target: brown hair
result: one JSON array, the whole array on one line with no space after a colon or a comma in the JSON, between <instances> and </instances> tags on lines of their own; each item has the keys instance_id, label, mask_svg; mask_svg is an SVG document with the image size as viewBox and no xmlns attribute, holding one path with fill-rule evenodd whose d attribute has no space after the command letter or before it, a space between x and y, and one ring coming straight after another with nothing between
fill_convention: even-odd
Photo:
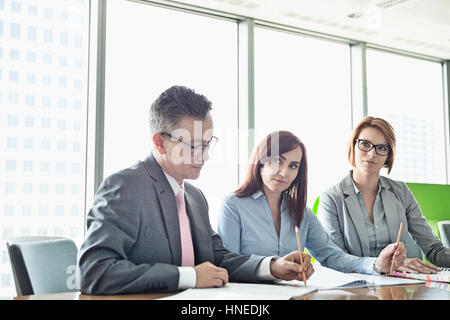
<instances>
[{"instance_id":1,"label":"brown hair","mask_svg":"<svg viewBox=\"0 0 450 320\"><path fill-rule=\"evenodd\" d=\"M303 217L303 213L306 206L307 196L307 163L306 148L299 138L290 132L286 131L275 131L264 138L253 152L246 174L244 181L240 187L234 193L240 197L248 197L258 191L262 191L263 183L260 172L262 166L272 158L295 149L296 147L300 147L302 151L302 157L297 176L288 188L283 192L289 196L288 206L291 219L292 226L300 226Z\"/></svg>"},{"instance_id":2,"label":"brown hair","mask_svg":"<svg viewBox=\"0 0 450 320\"><path fill-rule=\"evenodd\" d=\"M395 133L393 127L385 120L381 118L377 118L370 116L363 118L354 129L351 137L348 144L348 159L350 163L353 167L356 167L354 150L355 142L358 138L362 129L367 127L371 127L379 129L384 135L390 148L390 150L384 166L388 169L388 174L391 172L393 165L396 152L396 142Z\"/></svg>"}]
</instances>

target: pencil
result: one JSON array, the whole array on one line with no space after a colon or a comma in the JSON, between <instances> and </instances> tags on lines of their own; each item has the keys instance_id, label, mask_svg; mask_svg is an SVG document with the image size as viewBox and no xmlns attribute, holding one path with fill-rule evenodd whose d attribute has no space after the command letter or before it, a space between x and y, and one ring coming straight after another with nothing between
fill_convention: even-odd
<instances>
[{"instance_id":1,"label":"pencil","mask_svg":"<svg viewBox=\"0 0 450 320\"><path fill-rule=\"evenodd\" d=\"M295 230L297 239L298 250L300 254L300 258L301 266L303 267L303 262L301 245L299 233L299 229L298 226L295 226ZM306 287L306 280L304 268L302 274L303 275L303 279L305 287Z\"/></svg>"},{"instance_id":2,"label":"pencil","mask_svg":"<svg viewBox=\"0 0 450 320\"><path fill-rule=\"evenodd\" d=\"M402 232L403 226L403 222L401 222L400 225L397 239L396 246L398 247L400 240ZM394 261L395 257L395 253L394 251L394 255L392 259L391 265L390 272L389 274L393 274Z\"/></svg>"}]
</instances>

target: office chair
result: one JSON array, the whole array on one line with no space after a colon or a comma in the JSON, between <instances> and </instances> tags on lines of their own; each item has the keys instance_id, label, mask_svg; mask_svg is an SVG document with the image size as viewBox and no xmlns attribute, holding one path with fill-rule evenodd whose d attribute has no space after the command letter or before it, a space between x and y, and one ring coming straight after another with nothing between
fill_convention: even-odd
<instances>
[{"instance_id":1,"label":"office chair","mask_svg":"<svg viewBox=\"0 0 450 320\"><path fill-rule=\"evenodd\" d=\"M447 247L450 248L450 220L446 220L448 221L439 221L438 223L438 227L443 244Z\"/></svg>"},{"instance_id":2,"label":"office chair","mask_svg":"<svg viewBox=\"0 0 450 320\"><path fill-rule=\"evenodd\" d=\"M407 251L406 255L408 259L409 258L417 258L421 260L424 260L424 255L421 249L416 242L412 237L410 233L408 231L406 241L404 244Z\"/></svg>"},{"instance_id":3,"label":"office chair","mask_svg":"<svg viewBox=\"0 0 450 320\"><path fill-rule=\"evenodd\" d=\"M320 196L318 196L315 201L312 208L313 213L317 216L317 212L320 201Z\"/></svg>"},{"instance_id":4,"label":"office chair","mask_svg":"<svg viewBox=\"0 0 450 320\"><path fill-rule=\"evenodd\" d=\"M52 293L60 292L77 291L77 287L75 279L75 275L77 255L77 248L74 242L70 239L58 237L37 237L19 237L8 239L6 243L12 269L17 295L26 295Z\"/></svg>"}]
</instances>

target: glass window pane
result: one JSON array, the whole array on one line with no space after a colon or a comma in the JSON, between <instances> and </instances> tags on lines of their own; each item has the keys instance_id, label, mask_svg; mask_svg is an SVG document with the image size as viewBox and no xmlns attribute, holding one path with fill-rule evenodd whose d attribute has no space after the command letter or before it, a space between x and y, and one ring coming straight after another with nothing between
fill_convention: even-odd
<instances>
[{"instance_id":1,"label":"glass window pane","mask_svg":"<svg viewBox=\"0 0 450 320\"><path fill-rule=\"evenodd\" d=\"M260 28L255 28L255 130L257 143L269 133L276 130L287 130L297 135L306 146L308 161L308 206L312 206L320 192L336 183L346 174L348 167L346 153L346 144L351 131L350 71L349 64L349 50L348 46L287 33Z\"/></svg>"},{"instance_id":2,"label":"glass window pane","mask_svg":"<svg viewBox=\"0 0 450 320\"><path fill-rule=\"evenodd\" d=\"M107 8L107 33L105 119L104 178L116 171L130 166L138 160L142 160L153 150L148 119L149 107L161 92L174 85L182 85L192 88L210 99L213 104L212 116L214 120L215 133L219 141L204 168L199 179L192 183L202 189L210 205L211 227L216 228L217 207L224 195L235 189L237 184L237 120L237 23L128 1L110 1Z\"/></svg>"},{"instance_id":3,"label":"glass window pane","mask_svg":"<svg viewBox=\"0 0 450 320\"><path fill-rule=\"evenodd\" d=\"M1 44L3 54L0 60L0 68L4 76L0 78L0 164L0 256L7 256L5 241L11 237L30 235L66 236L73 239L79 246L84 235L84 217L83 213L85 185L85 133L87 90L87 82L89 15L89 0L40 0L28 5L28 1L8 1L8 7L12 6L14 14L9 10L0 10L1 25L8 28L9 32L3 32ZM84 34L83 47L63 46L55 42L51 45L47 44L42 30L65 32L71 40L78 34ZM16 295L9 259L0 262L0 296L12 296ZM45 18L45 8L52 8L53 12L65 11L70 7L71 23L64 22L60 17L55 16L51 19ZM62 68L58 65L58 56L64 56L71 61L78 59L84 62L84 68L76 68L73 64ZM61 148L60 145L71 145L76 143L81 146L76 152L69 148ZM57 79L67 79L67 86L59 86ZM75 185L79 193L75 194L70 192L71 185ZM76 88L70 85L75 81L81 81L82 85ZM79 108L71 107L74 101L82 101ZM67 105L63 109L57 101L65 101ZM79 208L75 216L71 210L72 206ZM64 131L58 123L67 125Z\"/></svg>"},{"instance_id":4,"label":"glass window pane","mask_svg":"<svg viewBox=\"0 0 450 320\"><path fill-rule=\"evenodd\" d=\"M396 133L397 143L397 153L392 171L389 176L394 179L410 182L446 184L444 121L442 71L441 64L374 50L367 50L368 114L386 119L393 127Z\"/></svg>"}]
</instances>

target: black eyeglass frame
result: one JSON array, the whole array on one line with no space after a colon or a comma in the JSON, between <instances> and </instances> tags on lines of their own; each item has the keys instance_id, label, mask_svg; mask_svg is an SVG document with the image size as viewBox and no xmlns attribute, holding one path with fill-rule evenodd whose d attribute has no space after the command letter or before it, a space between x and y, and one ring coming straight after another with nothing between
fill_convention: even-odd
<instances>
[{"instance_id":1,"label":"black eyeglass frame","mask_svg":"<svg viewBox=\"0 0 450 320\"><path fill-rule=\"evenodd\" d=\"M382 156L388 156L391 151L392 150L390 146L385 144L380 144L376 145L369 141L364 139L355 139L356 144L357 142L358 147L361 151L368 152L369 152L374 148L377 155ZM360 144L361 141L369 144L372 146L368 149L361 149ZM386 147L387 149L387 153L385 154L381 154L378 152L378 148L379 146Z\"/></svg>"},{"instance_id":2,"label":"black eyeglass frame","mask_svg":"<svg viewBox=\"0 0 450 320\"><path fill-rule=\"evenodd\" d=\"M179 142L189 147L190 147L192 154L195 154L200 147L201 147L202 151L202 155L206 150L210 151L215 145L217 143L218 139L216 136L212 136L210 141L209 141L205 144L203 144L195 146L182 140L181 138L173 136L173 135L167 132L160 132L161 135L169 137L172 141L177 142Z\"/></svg>"}]
</instances>

